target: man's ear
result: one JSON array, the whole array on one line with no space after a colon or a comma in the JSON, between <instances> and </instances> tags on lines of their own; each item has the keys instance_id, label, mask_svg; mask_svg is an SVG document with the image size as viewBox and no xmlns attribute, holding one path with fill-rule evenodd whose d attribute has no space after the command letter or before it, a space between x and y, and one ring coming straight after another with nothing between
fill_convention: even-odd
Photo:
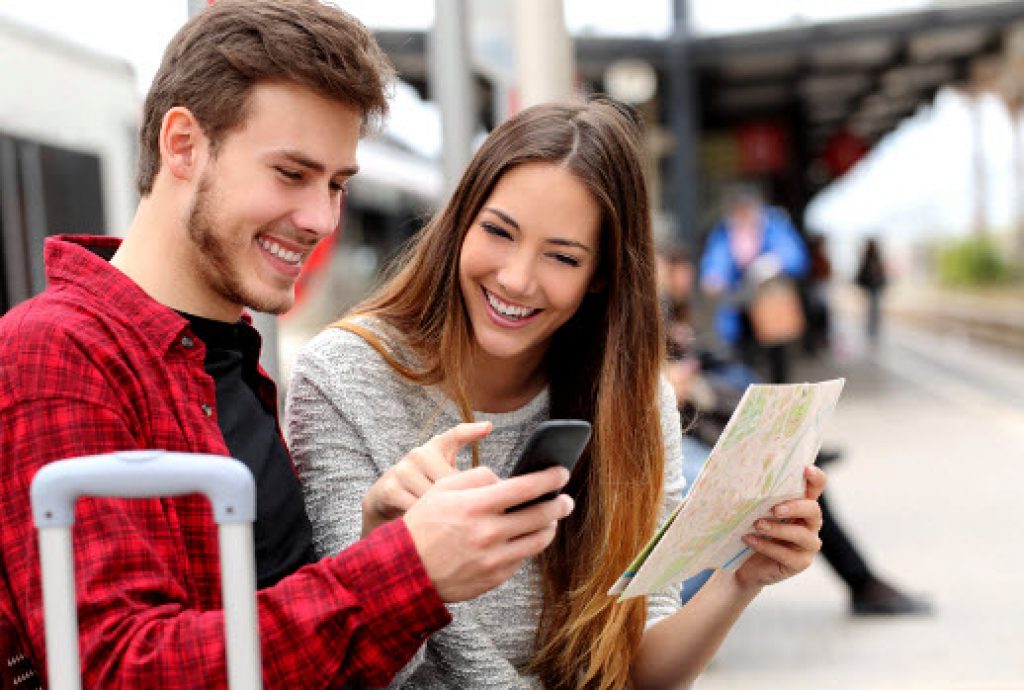
<instances>
[{"instance_id":1,"label":"man's ear","mask_svg":"<svg viewBox=\"0 0 1024 690\"><path fill-rule=\"evenodd\" d=\"M191 180L199 170L201 153L206 144L206 138L196 118L187 108L176 106L165 113L160 130L159 143L162 163L173 177L183 181Z\"/></svg>"}]
</instances>

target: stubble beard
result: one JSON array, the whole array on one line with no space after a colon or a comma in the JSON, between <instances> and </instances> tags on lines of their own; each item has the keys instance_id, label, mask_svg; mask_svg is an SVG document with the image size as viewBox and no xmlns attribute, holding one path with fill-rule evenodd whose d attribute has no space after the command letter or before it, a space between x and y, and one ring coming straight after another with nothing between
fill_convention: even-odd
<instances>
[{"instance_id":1,"label":"stubble beard","mask_svg":"<svg viewBox=\"0 0 1024 690\"><path fill-rule=\"evenodd\" d=\"M237 264L232 262L233 255L246 251L247 247L232 247L224 238L217 235L215 228L217 221L214 211L217 205L217 195L207 171L200 179L196 195L186 223L188 238L195 247L198 264L197 271L213 290L230 303L240 305L256 311L272 314L281 314L289 309L294 301L290 294L282 299L259 295L245 288Z\"/></svg>"}]
</instances>

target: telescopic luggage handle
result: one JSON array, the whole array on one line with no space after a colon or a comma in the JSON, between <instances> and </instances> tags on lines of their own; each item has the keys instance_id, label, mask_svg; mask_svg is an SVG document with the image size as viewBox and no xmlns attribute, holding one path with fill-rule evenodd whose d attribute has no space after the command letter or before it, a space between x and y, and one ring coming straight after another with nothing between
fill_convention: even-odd
<instances>
[{"instance_id":1,"label":"telescopic luggage handle","mask_svg":"<svg viewBox=\"0 0 1024 690\"><path fill-rule=\"evenodd\" d=\"M41 468L33 478L30 490L33 516L39 537L49 687L54 690L81 689L74 568L71 538L75 503L80 496L131 498L164 497L201 493L210 500L218 527L229 686L236 690L262 688L258 627L255 596L255 574L252 527L255 516L255 482L249 469L237 460L223 456L157 451L130 451L56 461Z\"/></svg>"}]
</instances>

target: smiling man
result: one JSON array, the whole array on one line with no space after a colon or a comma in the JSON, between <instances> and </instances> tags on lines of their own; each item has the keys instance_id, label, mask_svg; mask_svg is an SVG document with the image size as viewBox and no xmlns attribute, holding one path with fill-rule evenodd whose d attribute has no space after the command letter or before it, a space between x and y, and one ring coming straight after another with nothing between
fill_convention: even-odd
<instances>
[{"instance_id":1,"label":"smiling man","mask_svg":"<svg viewBox=\"0 0 1024 690\"><path fill-rule=\"evenodd\" d=\"M151 448L236 456L252 470L257 483L257 515L254 528L264 684L269 688L384 686L430 634L451 621L445 603L471 598L501 583L554 538L554 523L571 509L557 500L530 514L505 515L505 508L563 486L568 475L554 471L502 482L484 470L453 474L406 512L339 554L315 554L303 494L279 430L275 386L258 367L260 341L244 308L279 313L292 306L295 280L314 247L338 228L346 183L357 172L356 149L361 132L385 114L391 69L367 29L342 11L314 0L220 0L184 26L168 47L145 104L140 140L138 211L125 237L51 237L45 248L48 290L0 318L0 650L17 645L38 670L46 666L37 547L29 506L28 484L40 466L57 459L122 450ZM205 499L189 496L170 500L80 500L74 534L83 685L106 688L221 688L226 680L215 526ZM421 451L446 458L490 431L488 425L463 425L426 442Z\"/></svg>"}]
</instances>

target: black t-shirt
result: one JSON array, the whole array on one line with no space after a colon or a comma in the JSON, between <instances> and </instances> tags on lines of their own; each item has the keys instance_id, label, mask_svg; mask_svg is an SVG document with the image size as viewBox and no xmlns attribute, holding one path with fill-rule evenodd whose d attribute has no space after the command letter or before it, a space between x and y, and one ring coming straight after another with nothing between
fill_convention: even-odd
<instances>
[{"instance_id":1,"label":"black t-shirt","mask_svg":"<svg viewBox=\"0 0 1024 690\"><path fill-rule=\"evenodd\" d=\"M283 577L314 560L310 522L306 513L301 488L278 430L273 410L264 405L257 394L258 374L259 335L253 327L243 321L228 323L207 319L189 314L182 314L189 320L192 331L206 345L205 370L214 379L219 426L232 456L242 461L254 475L257 489L256 518L254 529L257 587L261 589L274 584Z\"/></svg>"}]
</instances>

